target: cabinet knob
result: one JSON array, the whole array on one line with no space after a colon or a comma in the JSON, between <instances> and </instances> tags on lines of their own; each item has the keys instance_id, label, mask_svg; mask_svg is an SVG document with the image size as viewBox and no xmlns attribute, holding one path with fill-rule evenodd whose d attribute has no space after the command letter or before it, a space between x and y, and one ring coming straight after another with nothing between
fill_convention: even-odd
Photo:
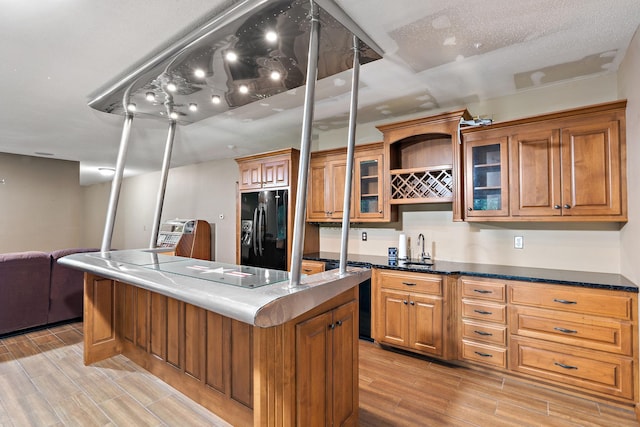
<instances>
[{"instance_id":1,"label":"cabinet knob","mask_svg":"<svg viewBox=\"0 0 640 427\"><path fill-rule=\"evenodd\" d=\"M561 206L556 204L556 205L553 206L554 209L561 209Z\"/></svg>"},{"instance_id":2,"label":"cabinet knob","mask_svg":"<svg viewBox=\"0 0 640 427\"><path fill-rule=\"evenodd\" d=\"M571 206L568 204L566 204L562 207L565 209L571 209Z\"/></svg>"},{"instance_id":3,"label":"cabinet knob","mask_svg":"<svg viewBox=\"0 0 640 427\"><path fill-rule=\"evenodd\" d=\"M403 304L407 305L409 303L405 300L403 300Z\"/></svg>"},{"instance_id":4,"label":"cabinet knob","mask_svg":"<svg viewBox=\"0 0 640 427\"><path fill-rule=\"evenodd\" d=\"M410 305L413 305L411 306L415 305L415 302L414 301L410 301Z\"/></svg>"},{"instance_id":5,"label":"cabinet knob","mask_svg":"<svg viewBox=\"0 0 640 427\"><path fill-rule=\"evenodd\" d=\"M343 322L341 321L343 320L338 320L336 323L337 326L341 326Z\"/></svg>"},{"instance_id":6,"label":"cabinet knob","mask_svg":"<svg viewBox=\"0 0 640 427\"><path fill-rule=\"evenodd\" d=\"M472 208L470 207L468 207L468 211L472 211Z\"/></svg>"}]
</instances>

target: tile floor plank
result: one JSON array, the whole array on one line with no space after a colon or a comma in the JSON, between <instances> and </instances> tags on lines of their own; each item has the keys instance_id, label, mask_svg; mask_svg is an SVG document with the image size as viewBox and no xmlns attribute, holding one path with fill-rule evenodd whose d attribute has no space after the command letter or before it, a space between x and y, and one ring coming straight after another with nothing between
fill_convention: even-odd
<instances>
[{"instance_id":1,"label":"tile floor plank","mask_svg":"<svg viewBox=\"0 0 640 427\"><path fill-rule=\"evenodd\" d=\"M42 426L164 426L229 426L223 420L155 377L123 356L117 356L85 367L83 361L82 323L76 322L11 337L0 338L0 427ZM545 426L572 427L576 426L627 427L640 426L632 409L565 394L494 372L479 372L384 348L363 340L360 345L360 427L410 426L447 426L502 427Z\"/></svg>"}]
</instances>

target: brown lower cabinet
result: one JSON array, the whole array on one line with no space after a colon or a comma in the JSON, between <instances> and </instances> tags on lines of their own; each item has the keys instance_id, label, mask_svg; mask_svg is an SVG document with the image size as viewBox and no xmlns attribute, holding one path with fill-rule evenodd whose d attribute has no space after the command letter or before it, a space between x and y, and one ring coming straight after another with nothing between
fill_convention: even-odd
<instances>
[{"instance_id":1,"label":"brown lower cabinet","mask_svg":"<svg viewBox=\"0 0 640 427\"><path fill-rule=\"evenodd\" d=\"M356 426L358 421L358 288L353 288L285 324L268 328L256 327L163 295L128 284L85 273L84 336L84 363L91 364L118 354L122 354L232 424L239 426L323 426L327 425Z\"/></svg>"},{"instance_id":2,"label":"brown lower cabinet","mask_svg":"<svg viewBox=\"0 0 640 427\"><path fill-rule=\"evenodd\" d=\"M374 269L372 276L372 311L373 337L380 344L396 347L460 364L473 369L496 369L540 384L627 404L637 404L640 400L639 390L638 339L638 297L636 293L614 290L463 276L459 277L379 269ZM431 309L417 308L427 304Z\"/></svg>"}]
</instances>

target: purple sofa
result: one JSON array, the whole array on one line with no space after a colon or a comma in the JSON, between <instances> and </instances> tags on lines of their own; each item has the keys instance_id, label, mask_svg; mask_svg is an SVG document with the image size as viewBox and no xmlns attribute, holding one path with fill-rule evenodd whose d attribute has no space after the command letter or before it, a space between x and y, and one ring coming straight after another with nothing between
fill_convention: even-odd
<instances>
[{"instance_id":1,"label":"purple sofa","mask_svg":"<svg viewBox=\"0 0 640 427\"><path fill-rule=\"evenodd\" d=\"M50 253L33 251L0 254L0 335L18 331L25 329L82 317L83 313L83 273L58 264L57 261L60 257L74 253L99 251L99 249L76 248L55 251Z\"/></svg>"}]
</instances>

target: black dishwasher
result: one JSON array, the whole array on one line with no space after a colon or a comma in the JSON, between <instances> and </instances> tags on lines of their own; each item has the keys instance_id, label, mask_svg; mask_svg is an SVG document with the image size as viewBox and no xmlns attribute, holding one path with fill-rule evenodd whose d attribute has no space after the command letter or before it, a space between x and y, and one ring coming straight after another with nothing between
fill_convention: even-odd
<instances>
[{"instance_id":1,"label":"black dishwasher","mask_svg":"<svg viewBox=\"0 0 640 427\"><path fill-rule=\"evenodd\" d=\"M371 278L359 284L359 338L364 340L373 341L371 334ZM337 269L339 268L339 261L328 261L325 266L326 270ZM348 263L348 265L366 268L370 268L369 265L357 263Z\"/></svg>"}]
</instances>

